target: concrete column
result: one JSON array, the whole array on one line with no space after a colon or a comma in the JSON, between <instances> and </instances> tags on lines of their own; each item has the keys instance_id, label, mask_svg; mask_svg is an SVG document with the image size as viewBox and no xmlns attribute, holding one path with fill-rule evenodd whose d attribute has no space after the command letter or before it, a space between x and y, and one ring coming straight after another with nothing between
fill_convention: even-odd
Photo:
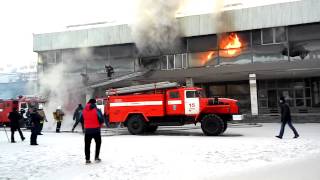
<instances>
[{"instance_id":1,"label":"concrete column","mask_svg":"<svg viewBox=\"0 0 320 180\"><path fill-rule=\"evenodd\" d=\"M253 116L257 116L258 114L258 109L257 92L257 87L256 78L256 74L249 74L250 93L251 107L251 112Z\"/></svg>"},{"instance_id":2,"label":"concrete column","mask_svg":"<svg viewBox=\"0 0 320 180\"><path fill-rule=\"evenodd\" d=\"M192 78L188 77L184 80L186 80L186 87L194 87L194 83Z\"/></svg>"}]
</instances>

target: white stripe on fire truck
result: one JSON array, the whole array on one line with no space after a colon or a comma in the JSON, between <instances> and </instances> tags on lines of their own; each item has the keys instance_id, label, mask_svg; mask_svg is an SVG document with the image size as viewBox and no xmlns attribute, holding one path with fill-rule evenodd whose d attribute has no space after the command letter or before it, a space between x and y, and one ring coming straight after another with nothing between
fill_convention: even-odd
<instances>
[{"instance_id":1,"label":"white stripe on fire truck","mask_svg":"<svg viewBox=\"0 0 320 180\"><path fill-rule=\"evenodd\" d=\"M169 105L182 104L182 101L180 100L169 100L168 102L168 106Z\"/></svg>"},{"instance_id":2,"label":"white stripe on fire truck","mask_svg":"<svg viewBox=\"0 0 320 180\"><path fill-rule=\"evenodd\" d=\"M127 106L139 106L154 105L162 105L162 101L144 101L140 102L126 102L110 103L111 108L112 107Z\"/></svg>"}]
</instances>

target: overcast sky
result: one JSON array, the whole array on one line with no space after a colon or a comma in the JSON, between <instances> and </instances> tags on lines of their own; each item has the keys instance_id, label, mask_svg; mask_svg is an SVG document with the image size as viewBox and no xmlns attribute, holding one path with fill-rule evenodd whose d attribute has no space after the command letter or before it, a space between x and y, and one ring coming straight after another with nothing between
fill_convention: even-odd
<instances>
[{"instance_id":1,"label":"overcast sky","mask_svg":"<svg viewBox=\"0 0 320 180\"><path fill-rule=\"evenodd\" d=\"M4 0L0 2L0 21L1 19L0 37L1 41L0 46L1 51L0 68L5 69L33 64L37 60L37 55L33 53L32 34L35 33L39 33L59 31L63 30L66 26L71 25L89 23L95 22L114 21L126 23L132 21L133 14L136 8L135 6L137 0ZM185 0L184 6L179 11L179 15L187 15L201 13L210 13L214 8L214 0ZM244 7L263 5L267 3L272 3L288 1L296 1L294 0L225 0L225 3L233 4L242 3Z\"/></svg>"}]
</instances>

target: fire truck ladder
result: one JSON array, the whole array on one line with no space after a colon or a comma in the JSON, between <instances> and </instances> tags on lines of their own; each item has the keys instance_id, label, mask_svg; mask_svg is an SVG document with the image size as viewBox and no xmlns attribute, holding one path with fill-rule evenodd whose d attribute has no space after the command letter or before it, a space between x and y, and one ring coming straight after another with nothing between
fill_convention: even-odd
<instances>
[{"instance_id":1,"label":"fire truck ladder","mask_svg":"<svg viewBox=\"0 0 320 180\"><path fill-rule=\"evenodd\" d=\"M102 82L88 86L91 88L96 88L101 86L110 85L110 84L125 80L136 77L141 76L148 72L149 71L139 71L141 72L136 72L125 75L111 79L105 80Z\"/></svg>"},{"instance_id":2,"label":"fire truck ladder","mask_svg":"<svg viewBox=\"0 0 320 180\"><path fill-rule=\"evenodd\" d=\"M162 89L175 87L179 87L180 85L176 82L170 82L166 81L164 82L153 83L147 84L139 85L124 87L122 88L110 89L106 91L106 95L114 95L123 94L139 92L151 90Z\"/></svg>"}]
</instances>

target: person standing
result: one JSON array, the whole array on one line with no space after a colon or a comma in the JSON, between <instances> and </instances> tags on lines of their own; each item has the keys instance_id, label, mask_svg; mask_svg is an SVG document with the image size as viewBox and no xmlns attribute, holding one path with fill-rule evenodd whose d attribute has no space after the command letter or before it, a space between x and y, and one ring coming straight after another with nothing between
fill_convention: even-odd
<instances>
[{"instance_id":1,"label":"person standing","mask_svg":"<svg viewBox=\"0 0 320 180\"><path fill-rule=\"evenodd\" d=\"M60 133L61 124L63 120L64 112L62 110L61 106L58 106L55 112L53 112L54 118L57 122L56 129L56 133Z\"/></svg>"},{"instance_id":2,"label":"person standing","mask_svg":"<svg viewBox=\"0 0 320 180\"><path fill-rule=\"evenodd\" d=\"M39 114L42 118L42 120L40 122L39 134L37 135L43 135L41 132L43 128L44 122L48 122L44 111L43 108L43 106L39 104L39 108L38 112Z\"/></svg>"},{"instance_id":3,"label":"person standing","mask_svg":"<svg viewBox=\"0 0 320 180\"><path fill-rule=\"evenodd\" d=\"M292 124L291 119L291 115L289 105L285 102L285 98L284 97L280 97L280 101L281 115L281 127L280 132L278 136L276 136L277 138L282 139L284 132L286 123L290 127L294 134L294 137L292 138L298 138L299 136L298 132L297 131Z\"/></svg>"},{"instance_id":4,"label":"person standing","mask_svg":"<svg viewBox=\"0 0 320 180\"><path fill-rule=\"evenodd\" d=\"M25 138L20 128L20 126L19 122L22 118L21 114L18 112L17 108L13 108L13 111L9 113L8 119L10 120L11 134L11 143L15 143L16 141L14 139L14 134L17 129L20 135L21 140L24 141Z\"/></svg>"},{"instance_id":5,"label":"person standing","mask_svg":"<svg viewBox=\"0 0 320 180\"><path fill-rule=\"evenodd\" d=\"M73 126L72 131L73 133L75 128L79 123L79 122L81 123L82 131L83 132L84 132L84 128L83 119L82 121L81 116L83 108L81 104L78 104L78 106L75 111L73 115L73 120L75 120L75 124Z\"/></svg>"},{"instance_id":6,"label":"person standing","mask_svg":"<svg viewBox=\"0 0 320 180\"><path fill-rule=\"evenodd\" d=\"M31 125L31 130L30 145L38 145L37 142L37 135L39 134L40 126L40 121L43 119L42 116L41 117L37 111L37 108L33 108L32 112L30 113Z\"/></svg>"},{"instance_id":7,"label":"person standing","mask_svg":"<svg viewBox=\"0 0 320 180\"><path fill-rule=\"evenodd\" d=\"M81 118L83 118L84 125L85 131L85 135L84 139L85 143L85 154L86 164L91 163L90 158L90 148L92 139L94 139L96 144L95 155L95 161L100 163L101 159L99 158L101 143L101 124L103 123L103 119L101 111L98 110L96 106L96 100L94 99L90 99L83 110Z\"/></svg>"}]
</instances>

